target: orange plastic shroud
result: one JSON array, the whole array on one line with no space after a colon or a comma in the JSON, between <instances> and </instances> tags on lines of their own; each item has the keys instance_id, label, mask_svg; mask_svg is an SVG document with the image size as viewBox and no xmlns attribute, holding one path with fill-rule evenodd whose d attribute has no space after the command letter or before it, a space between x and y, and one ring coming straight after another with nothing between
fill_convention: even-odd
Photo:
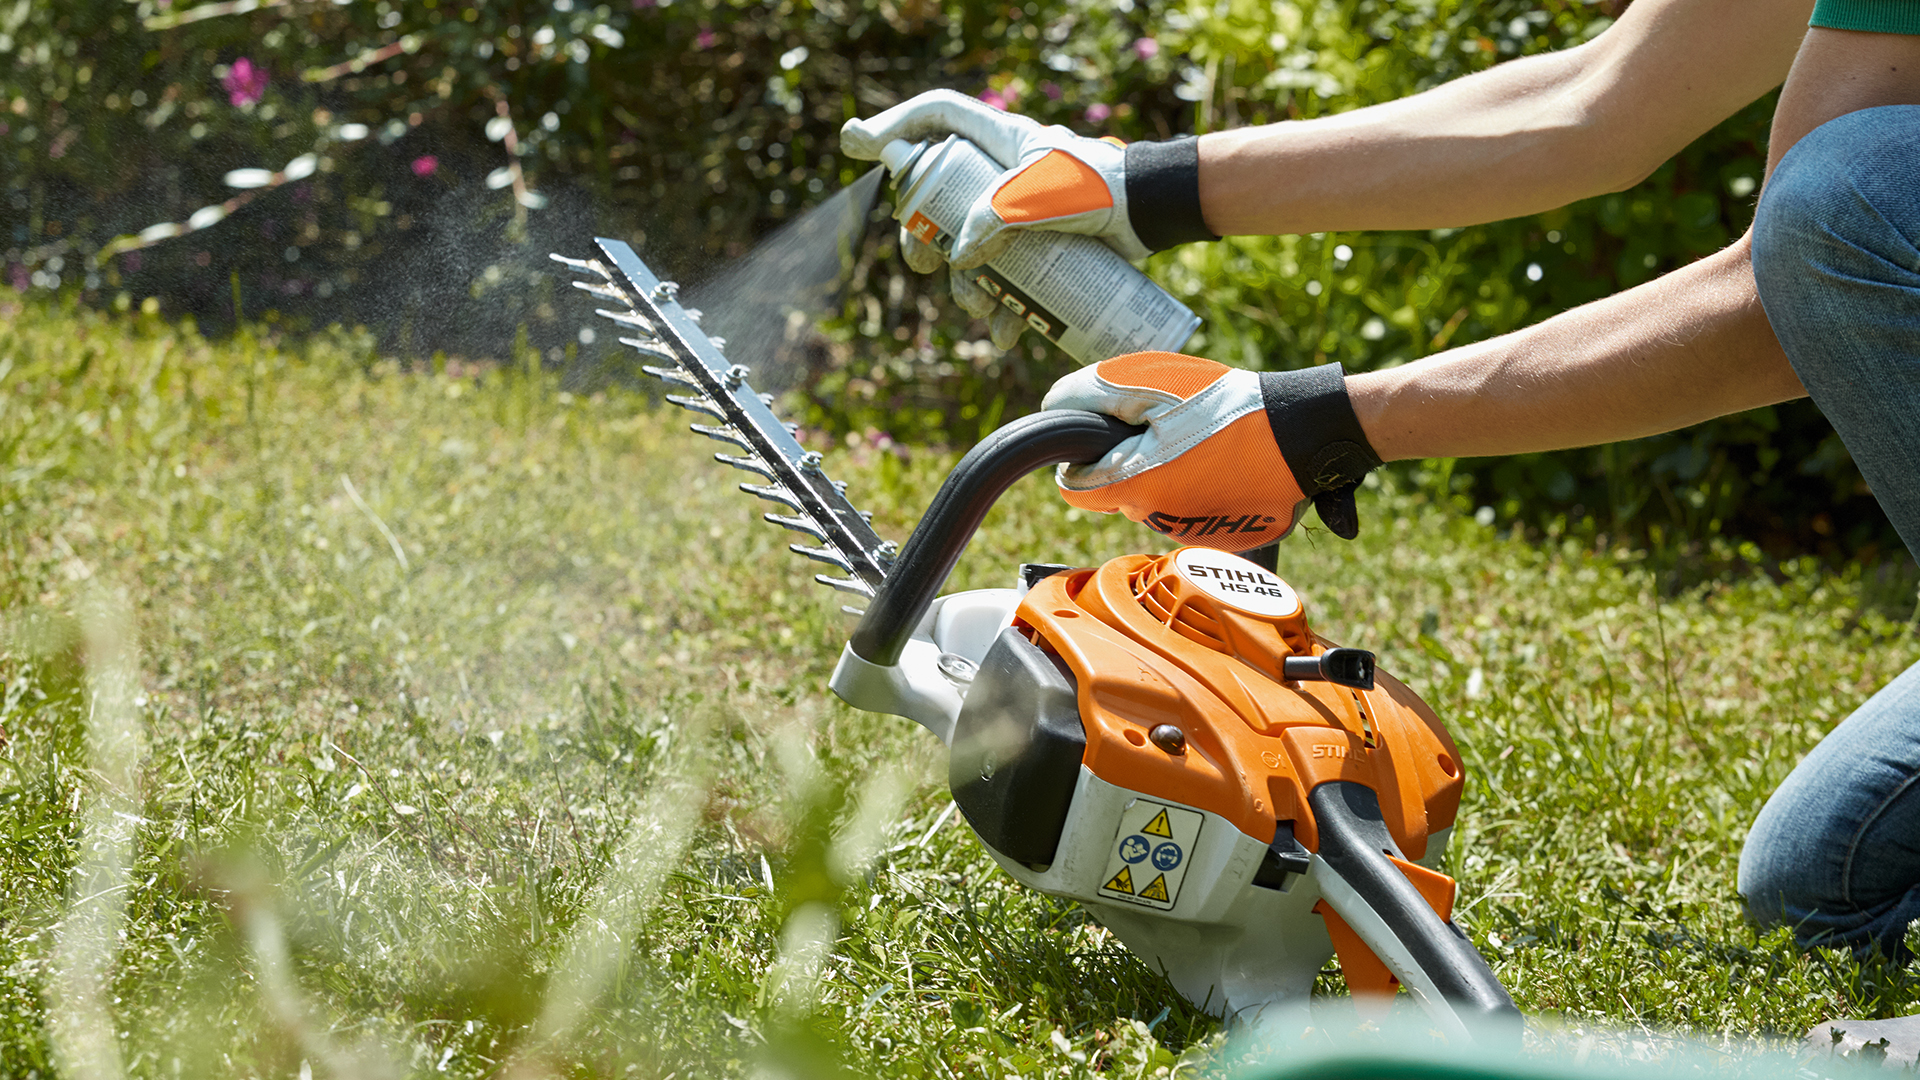
<instances>
[{"instance_id":1,"label":"orange plastic shroud","mask_svg":"<svg viewBox=\"0 0 1920 1080\"><path fill-rule=\"evenodd\" d=\"M1263 844L1273 841L1278 821L1292 821L1295 837L1312 852L1319 841L1306 793L1328 780L1355 780L1376 791L1388 830L1409 859L1423 858L1430 834L1454 823L1463 784L1457 750L1437 716L1402 683L1377 671L1375 689L1368 692L1331 683L1287 681L1282 662L1288 656L1318 655L1330 645L1310 632L1303 606L1293 601L1290 614L1264 615L1224 602L1196 585L1176 569L1176 553L1124 556L1095 569L1058 574L1035 583L1016 611L1014 626L1066 664L1077 681L1079 706L1087 738L1083 763L1102 780L1133 791L1156 793L1217 814ZM1147 736L1154 726L1172 724L1184 733L1184 752L1168 753Z\"/></svg>"}]
</instances>

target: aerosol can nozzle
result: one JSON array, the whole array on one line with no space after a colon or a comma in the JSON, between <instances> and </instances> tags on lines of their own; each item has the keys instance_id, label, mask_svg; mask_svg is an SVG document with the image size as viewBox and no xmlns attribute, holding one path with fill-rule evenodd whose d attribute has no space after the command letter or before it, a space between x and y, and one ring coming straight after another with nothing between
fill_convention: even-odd
<instances>
[{"instance_id":1,"label":"aerosol can nozzle","mask_svg":"<svg viewBox=\"0 0 1920 1080\"><path fill-rule=\"evenodd\" d=\"M925 145L921 143L912 143L905 140L896 139L887 143L881 150L880 161L890 174L898 178L910 164L914 158Z\"/></svg>"},{"instance_id":2,"label":"aerosol can nozzle","mask_svg":"<svg viewBox=\"0 0 1920 1080\"><path fill-rule=\"evenodd\" d=\"M898 174L911 159L920 145L896 138L888 143L881 149L880 162L892 173Z\"/></svg>"}]
</instances>

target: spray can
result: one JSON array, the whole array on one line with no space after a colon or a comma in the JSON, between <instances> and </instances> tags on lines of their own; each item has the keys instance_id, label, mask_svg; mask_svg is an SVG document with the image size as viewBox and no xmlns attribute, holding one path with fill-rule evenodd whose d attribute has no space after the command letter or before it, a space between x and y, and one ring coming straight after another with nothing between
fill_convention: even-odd
<instances>
[{"instance_id":1,"label":"spray can","mask_svg":"<svg viewBox=\"0 0 1920 1080\"><path fill-rule=\"evenodd\" d=\"M1020 232L1005 251L990 263L966 271L981 288L1082 364L1140 351L1179 351L1201 323L1197 315L1112 249L1090 236L1030 230ZM895 216L910 233L946 255L970 207L1004 169L971 142L954 134L940 143L892 141L880 155L896 189Z\"/></svg>"}]
</instances>

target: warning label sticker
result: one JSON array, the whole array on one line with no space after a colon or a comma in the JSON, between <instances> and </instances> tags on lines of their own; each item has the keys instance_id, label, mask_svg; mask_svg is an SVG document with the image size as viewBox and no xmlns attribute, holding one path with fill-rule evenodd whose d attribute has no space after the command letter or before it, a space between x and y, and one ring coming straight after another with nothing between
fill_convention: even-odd
<instances>
[{"instance_id":1,"label":"warning label sticker","mask_svg":"<svg viewBox=\"0 0 1920 1080\"><path fill-rule=\"evenodd\" d=\"M1176 902L1193 847L1205 818L1200 812L1136 798L1123 811L1100 892L1103 897L1119 899L1161 909L1171 909Z\"/></svg>"}]
</instances>

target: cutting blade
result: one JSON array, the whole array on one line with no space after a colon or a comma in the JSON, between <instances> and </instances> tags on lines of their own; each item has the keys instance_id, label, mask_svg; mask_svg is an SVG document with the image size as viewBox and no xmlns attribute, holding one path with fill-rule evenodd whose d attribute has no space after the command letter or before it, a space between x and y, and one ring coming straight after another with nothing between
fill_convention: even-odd
<instances>
[{"instance_id":1,"label":"cutting blade","mask_svg":"<svg viewBox=\"0 0 1920 1080\"><path fill-rule=\"evenodd\" d=\"M749 370L726 359L723 340L706 335L698 325L699 313L678 304L678 284L660 279L624 241L596 239L602 257L580 261L555 254L551 258L583 277L575 286L614 306L596 310L630 335L619 338L651 362L642 368L680 390L667 399L715 422L691 425L692 430L732 445L743 454L715 454L719 462L756 474L765 483L741 485L742 490L779 505L787 513L762 515L768 522L808 535L818 546L791 545L794 552L839 569L845 578L815 577L823 585L871 598L890 570L897 546L880 538L869 523L869 515L857 510L823 469L821 455L800 445L793 428L773 413L769 398L752 389Z\"/></svg>"}]
</instances>

